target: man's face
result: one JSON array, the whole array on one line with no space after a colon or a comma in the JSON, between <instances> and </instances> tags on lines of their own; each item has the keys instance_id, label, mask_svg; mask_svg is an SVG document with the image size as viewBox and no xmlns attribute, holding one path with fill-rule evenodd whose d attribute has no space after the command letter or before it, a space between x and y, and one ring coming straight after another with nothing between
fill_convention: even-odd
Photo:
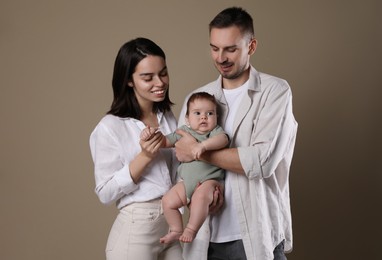
<instances>
[{"instance_id":1,"label":"man's face","mask_svg":"<svg viewBox=\"0 0 382 260\"><path fill-rule=\"evenodd\" d=\"M232 26L227 28L212 28L210 32L210 37L211 55L214 62L215 66L222 76L223 78L231 80L240 78L243 74L243 72L247 70L249 66L249 62L250 56L254 53L254 49L256 46L256 40L252 41L241 33L239 28L235 26Z\"/></svg>"}]
</instances>

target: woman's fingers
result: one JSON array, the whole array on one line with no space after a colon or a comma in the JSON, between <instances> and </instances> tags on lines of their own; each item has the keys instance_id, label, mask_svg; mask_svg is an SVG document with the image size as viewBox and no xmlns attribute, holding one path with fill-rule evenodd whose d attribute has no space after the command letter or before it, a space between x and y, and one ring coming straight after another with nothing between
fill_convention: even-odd
<instances>
[{"instance_id":1,"label":"woman's fingers","mask_svg":"<svg viewBox=\"0 0 382 260\"><path fill-rule=\"evenodd\" d=\"M142 140L140 142L142 150L143 151L148 155L152 157L153 156L155 156L161 146L164 136L159 132L157 133L155 133L150 139L146 141Z\"/></svg>"}]
</instances>

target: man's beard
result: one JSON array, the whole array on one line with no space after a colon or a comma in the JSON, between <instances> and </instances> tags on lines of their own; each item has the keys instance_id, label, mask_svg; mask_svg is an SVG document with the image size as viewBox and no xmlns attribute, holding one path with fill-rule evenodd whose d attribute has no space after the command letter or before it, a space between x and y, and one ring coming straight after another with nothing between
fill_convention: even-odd
<instances>
[{"instance_id":1,"label":"man's beard","mask_svg":"<svg viewBox=\"0 0 382 260\"><path fill-rule=\"evenodd\" d=\"M220 65L218 64L216 65L215 65L223 78L231 80L239 78L244 72L246 70L245 67L246 66L241 67L236 71L227 72L227 73L224 72L219 70Z\"/></svg>"}]
</instances>

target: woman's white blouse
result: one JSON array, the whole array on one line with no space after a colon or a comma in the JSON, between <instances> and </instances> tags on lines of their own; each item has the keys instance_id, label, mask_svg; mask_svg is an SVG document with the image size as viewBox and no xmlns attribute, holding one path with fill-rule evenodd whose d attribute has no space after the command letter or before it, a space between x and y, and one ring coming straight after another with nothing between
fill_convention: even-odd
<instances>
[{"instance_id":1,"label":"woman's white blouse","mask_svg":"<svg viewBox=\"0 0 382 260\"><path fill-rule=\"evenodd\" d=\"M145 169L138 183L134 183L130 175L129 164L141 150L139 143L139 137L141 132L145 126L143 122L132 118L122 118L111 115L106 115L95 128L91 134L90 139L90 146L94 167L96 187L95 191L102 203L107 204L115 202L119 209L133 202L144 202L162 197L172 186L176 181L176 175L177 161L174 155L173 149L160 149L158 154ZM172 112L166 112L157 114L160 129L164 135L171 133L176 129L176 120Z\"/></svg>"}]
</instances>

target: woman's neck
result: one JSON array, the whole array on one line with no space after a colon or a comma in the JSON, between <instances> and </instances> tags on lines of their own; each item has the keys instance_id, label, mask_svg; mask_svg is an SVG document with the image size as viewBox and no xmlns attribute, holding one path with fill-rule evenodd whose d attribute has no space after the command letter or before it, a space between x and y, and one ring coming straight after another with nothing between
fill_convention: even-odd
<instances>
[{"instance_id":1,"label":"woman's neck","mask_svg":"<svg viewBox=\"0 0 382 260\"><path fill-rule=\"evenodd\" d=\"M151 110L152 111L141 111L143 112L142 114L141 121L147 126L154 127L158 127L159 125L157 117L157 114L155 113Z\"/></svg>"}]
</instances>

